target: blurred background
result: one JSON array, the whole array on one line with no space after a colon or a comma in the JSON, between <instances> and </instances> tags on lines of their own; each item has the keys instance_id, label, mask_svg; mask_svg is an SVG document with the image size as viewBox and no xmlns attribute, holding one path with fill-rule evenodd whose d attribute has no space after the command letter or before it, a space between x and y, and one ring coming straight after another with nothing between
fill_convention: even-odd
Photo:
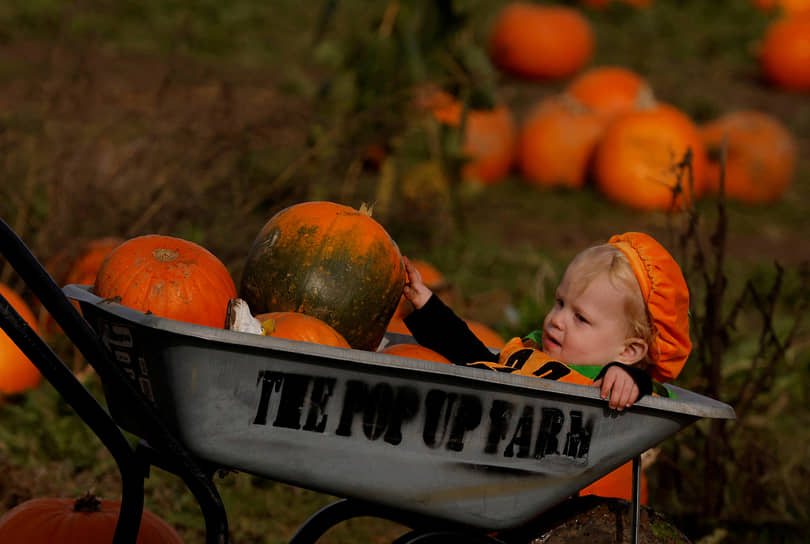
<instances>
[{"instance_id":1,"label":"blurred background","mask_svg":"<svg viewBox=\"0 0 810 544\"><path fill-rule=\"evenodd\" d=\"M443 296L461 314L509 338L539 327L567 261L578 251L620 232L639 230L655 235L681 262L692 292L693 354L676 384L733 404L739 419L695 424L662 445L647 470L651 506L671 517L694 542L804 542L810 528L810 413L807 408L810 385L810 245L810 0L580 0L515 3L477 0L295 1L6 0L0 7L0 213L60 283L86 283L67 278L72 265L95 242L155 233L185 238L209 249L226 265L237 284L252 241L269 217L293 203L325 199L358 208L367 203L405 255L431 263L447 283ZM37 495L77 496L89 489L113 499L121 494L116 469L106 450L47 383L3 395L0 411L0 512ZM235 542L282 542L329 497L242 474L228 474L219 480ZM175 478L156 469L147 483L146 507L168 520L190 542L199 541L204 526L194 499ZM97 380L7 264L0 259L0 282L20 294L38 318L39 329L92 390L103 399ZM354 520L327 534L328 542L388 542L402 529L377 520Z\"/></svg>"}]
</instances>

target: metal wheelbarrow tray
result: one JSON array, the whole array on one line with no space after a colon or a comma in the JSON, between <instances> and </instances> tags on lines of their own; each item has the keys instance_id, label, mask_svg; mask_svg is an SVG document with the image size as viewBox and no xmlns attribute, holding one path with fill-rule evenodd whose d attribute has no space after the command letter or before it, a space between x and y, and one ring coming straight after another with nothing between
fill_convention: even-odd
<instances>
[{"instance_id":1,"label":"metal wheelbarrow tray","mask_svg":"<svg viewBox=\"0 0 810 544\"><path fill-rule=\"evenodd\" d=\"M306 343L190 324L148 315L97 297L86 286L66 285L64 294L80 302L83 315L123 369L190 453L214 466L241 471L337 496L351 498L489 530L513 529L700 418L735 418L734 410L726 404L675 386L667 386L678 398L645 397L623 413L611 412L596 388L405 358L386 354ZM148 441L151 428L118 395L119 382L103 382L110 413L121 427ZM387 335L387 342L408 341L409 337Z\"/></svg>"}]
</instances>

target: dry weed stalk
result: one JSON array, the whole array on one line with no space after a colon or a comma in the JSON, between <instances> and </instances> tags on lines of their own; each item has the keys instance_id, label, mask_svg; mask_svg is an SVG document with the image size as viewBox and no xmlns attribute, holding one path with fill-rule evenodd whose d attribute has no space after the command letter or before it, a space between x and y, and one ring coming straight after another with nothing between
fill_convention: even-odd
<instances>
[{"instance_id":1,"label":"dry weed stalk","mask_svg":"<svg viewBox=\"0 0 810 544\"><path fill-rule=\"evenodd\" d=\"M803 330L805 316L810 307L810 271L806 263L798 267L798 289L788 294L785 285L786 268L775 261L772 277L766 281L745 277L742 288L738 293L731 292L733 273L727 259L728 213L723 189L725 177L725 145L721 157L720 191L716 199L716 218L712 229L706 234L700 213L692 206L687 210L685 228L677 237L685 273L693 295L691 311L693 346L689 373L695 377L692 389L731 404L737 413L735 421L713 419L705 425L695 425L685 434L687 449L701 450L702 470L696 471L695 465L685 466L674 463L668 467L679 473L672 481L682 480L695 489L703 489L699 500L688 506L707 520L720 519L741 513L731 514L737 491L763 485L769 479L761 474L748 474L739 467L752 462L746 458L758 452L742 449L750 445L745 435L758 410L769 405L776 377L788 372L796 372L789 363L789 352ZM727 369L732 353L742 342L741 336L756 334L756 344L746 369L731 376ZM678 166L680 175L692 177L689 154ZM780 467L766 466L772 458L758 460L768 470L778 471ZM761 487L758 492L765 496L769 491ZM758 329L752 330L750 322L755 322ZM744 318L747 326L739 326Z\"/></svg>"}]
</instances>

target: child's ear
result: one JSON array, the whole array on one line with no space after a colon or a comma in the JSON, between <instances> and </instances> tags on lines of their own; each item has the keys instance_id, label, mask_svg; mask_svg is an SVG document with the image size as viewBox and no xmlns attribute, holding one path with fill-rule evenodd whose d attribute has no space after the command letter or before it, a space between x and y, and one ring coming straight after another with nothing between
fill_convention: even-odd
<instances>
[{"instance_id":1,"label":"child's ear","mask_svg":"<svg viewBox=\"0 0 810 544\"><path fill-rule=\"evenodd\" d=\"M617 361L627 365L633 365L643 360L648 352L648 343L642 338L633 337L626 340L623 350L619 354Z\"/></svg>"}]
</instances>

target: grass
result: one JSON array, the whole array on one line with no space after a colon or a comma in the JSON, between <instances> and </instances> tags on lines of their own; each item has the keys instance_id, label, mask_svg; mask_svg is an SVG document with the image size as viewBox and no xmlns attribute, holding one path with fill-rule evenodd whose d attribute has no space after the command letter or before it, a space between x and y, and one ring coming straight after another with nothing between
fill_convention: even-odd
<instances>
[{"instance_id":1,"label":"grass","mask_svg":"<svg viewBox=\"0 0 810 544\"><path fill-rule=\"evenodd\" d=\"M374 36L387 3L327 2L316 7L285 0L271 3L243 0L231 3L170 1L66 2L13 0L0 6L0 212L44 263L87 240L109 235L172 234L203 244L223 260L237 279L253 236L274 211L300 200L333 199L355 206L379 200L382 184L393 183L390 205L375 212L405 254L430 261L453 282L457 310L510 336L537 328L565 262L578 250L622 230L647 230L675 248L687 222L682 216L629 212L603 200L591 186L579 191L531 191L515 174L499 186L406 196L403 181L362 165L366 145L384 140L404 124L397 114L402 95L375 92L357 62L374 60L373 55L351 57L358 39L397 58L399 51ZM747 298L739 318L729 328L720 399L731 401L753 381L761 384L744 419L721 430L719 461L729 475L722 508L713 519L702 519L695 509L705 493L705 445L714 429L703 423L667 442L652 475L655 506L676 516L696 537L724 527L741 543L774 537L788 542L808 526L806 478L807 404L810 333L798 312L809 283L801 268L810 258L805 246L810 234L810 109L806 96L778 91L760 82L753 52L770 17L746 3L660 0L643 12L617 2L606 11L587 11L598 37L593 64L623 64L647 76L657 95L703 121L732 108L760 108L777 116L794 131L801 151L797 178L781 202L754 208L728 202L727 296L721 307L727 313L750 281L765 293L778 276L774 261L786 267L785 277L770 315ZM9 476L0 483L0 504L5 510L25 498L50 494L77 495L91 487L112 498L120 494L116 467L99 442L48 384L0 406L0 463ZM235 542L281 542L330 497L242 474L229 474L217 482L227 508ZM195 501L175 477L155 468L147 484L147 507L167 519L191 542L201 540L202 522ZM477 69L488 23L501 3L457 2L466 19L453 45ZM557 91L565 82L528 82L493 73L498 90L518 115L540 97ZM387 542L402 528L362 518L330 531L328 542ZM771 327L782 340L797 321L801 326L775 367L757 357L762 329ZM707 385L701 361L693 360L678 383L701 392ZM718 218L714 202L698 203L705 236ZM696 300L703 301L705 276L697 268L690 281ZM323 6L335 8L317 45L314 39ZM23 280L3 265L0 280L24 290ZM57 336L50 339L60 355L72 362L71 346ZM103 400L94 376L88 375L87 386ZM406 70L383 69L385 77L397 78Z\"/></svg>"}]
</instances>

